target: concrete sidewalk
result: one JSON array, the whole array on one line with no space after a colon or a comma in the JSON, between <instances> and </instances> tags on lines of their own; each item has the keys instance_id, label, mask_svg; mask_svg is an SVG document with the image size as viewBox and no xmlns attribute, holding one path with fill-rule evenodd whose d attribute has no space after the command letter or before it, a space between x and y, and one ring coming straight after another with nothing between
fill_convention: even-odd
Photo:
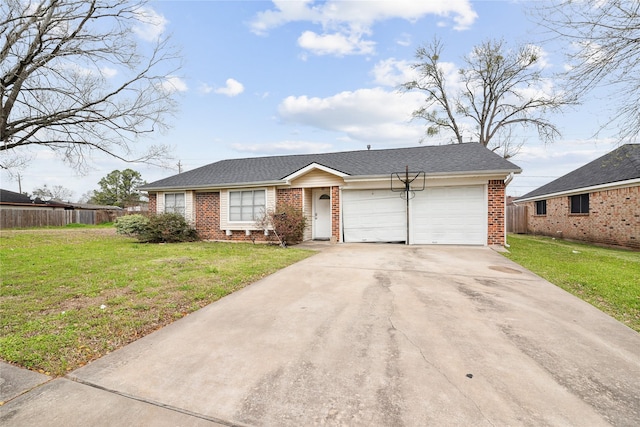
<instances>
[{"instance_id":1,"label":"concrete sidewalk","mask_svg":"<svg viewBox=\"0 0 640 427\"><path fill-rule=\"evenodd\" d=\"M640 335L586 303L570 295L487 248L344 244L335 246L264 279L68 375L40 386L0 406L0 421L4 425L340 425L574 425L640 425Z\"/></svg>"}]
</instances>

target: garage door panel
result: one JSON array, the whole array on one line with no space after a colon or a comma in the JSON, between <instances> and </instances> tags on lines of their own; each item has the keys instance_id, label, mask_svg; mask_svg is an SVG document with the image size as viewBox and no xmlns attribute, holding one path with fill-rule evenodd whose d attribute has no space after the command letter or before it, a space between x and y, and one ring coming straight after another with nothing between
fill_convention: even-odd
<instances>
[{"instance_id":1,"label":"garage door panel","mask_svg":"<svg viewBox=\"0 0 640 427\"><path fill-rule=\"evenodd\" d=\"M486 244L486 207L484 186L468 186L464 187L452 187L428 188L423 192L417 193L412 202L411 215L411 242L417 244L473 244L482 245Z\"/></svg>"},{"instance_id":2,"label":"garage door panel","mask_svg":"<svg viewBox=\"0 0 640 427\"><path fill-rule=\"evenodd\" d=\"M406 223L405 202L400 198L398 193L394 193L388 190L354 190L343 192L343 226L345 242L393 242L406 240Z\"/></svg>"}]
</instances>

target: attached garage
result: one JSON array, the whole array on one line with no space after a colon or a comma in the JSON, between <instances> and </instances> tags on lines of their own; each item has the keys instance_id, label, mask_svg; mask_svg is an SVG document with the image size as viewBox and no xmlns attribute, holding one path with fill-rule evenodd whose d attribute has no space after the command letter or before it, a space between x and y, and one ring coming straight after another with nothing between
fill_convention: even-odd
<instances>
[{"instance_id":1,"label":"attached garage","mask_svg":"<svg viewBox=\"0 0 640 427\"><path fill-rule=\"evenodd\" d=\"M399 193L395 193L388 190L344 190L343 195L343 233L345 242L401 242L406 240L406 216L405 201L399 197Z\"/></svg>"},{"instance_id":2,"label":"attached garage","mask_svg":"<svg viewBox=\"0 0 640 427\"><path fill-rule=\"evenodd\" d=\"M445 187L428 188L422 192L416 192L414 197L411 201L411 244L451 244L484 245L487 241L487 204L485 194L485 186Z\"/></svg>"},{"instance_id":3,"label":"attached garage","mask_svg":"<svg viewBox=\"0 0 640 427\"><path fill-rule=\"evenodd\" d=\"M416 191L414 196L410 201L410 244L451 244L484 245L487 240L487 205L484 184L474 186L456 186L427 188L423 191ZM407 223L406 212L406 201L400 197L400 193L383 190L344 190L343 195L343 230L345 242L406 242Z\"/></svg>"}]
</instances>

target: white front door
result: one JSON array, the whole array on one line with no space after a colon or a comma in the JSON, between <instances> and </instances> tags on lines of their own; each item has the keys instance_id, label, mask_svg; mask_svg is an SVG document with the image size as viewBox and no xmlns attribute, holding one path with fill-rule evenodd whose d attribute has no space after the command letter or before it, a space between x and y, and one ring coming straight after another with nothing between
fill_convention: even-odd
<instances>
[{"instance_id":1,"label":"white front door","mask_svg":"<svg viewBox=\"0 0 640 427\"><path fill-rule=\"evenodd\" d=\"M313 190L313 224L312 228L313 232L313 239L326 240L331 239L331 199L329 190L324 191L318 190Z\"/></svg>"}]
</instances>

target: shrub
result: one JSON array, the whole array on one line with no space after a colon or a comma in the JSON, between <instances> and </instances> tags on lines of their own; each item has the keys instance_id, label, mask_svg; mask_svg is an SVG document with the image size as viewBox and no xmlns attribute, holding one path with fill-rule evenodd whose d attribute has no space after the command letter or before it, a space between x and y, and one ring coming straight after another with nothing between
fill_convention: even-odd
<instances>
[{"instance_id":1,"label":"shrub","mask_svg":"<svg viewBox=\"0 0 640 427\"><path fill-rule=\"evenodd\" d=\"M193 241L198 240L197 231L190 226L182 215L171 213L152 215L148 220L148 223L144 230L137 235L139 242L156 243L165 243Z\"/></svg>"},{"instance_id":2,"label":"shrub","mask_svg":"<svg viewBox=\"0 0 640 427\"><path fill-rule=\"evenodd\" d=\"M132 215L128 215L124 216L118 218L115 223L116 233L119 234L129 236L136 237L143 233L146 229L149 223L149 218L139 214Z\"/></svg>"},{"instance_id":3,"label":"shrub","mask_svg":"<svg viewBox=\"0 0 640 427\"><path fill-rule=\"evenodd\" d=\"M283 204L278 207L276 211L269 211L257 222L259 226L265 229L270 229L277 238L281 246L285 247L289 244L293 244L302 242L304 230L306 226L306 218L301 209L289 204Z\"/></svg>"}]
</instances>

